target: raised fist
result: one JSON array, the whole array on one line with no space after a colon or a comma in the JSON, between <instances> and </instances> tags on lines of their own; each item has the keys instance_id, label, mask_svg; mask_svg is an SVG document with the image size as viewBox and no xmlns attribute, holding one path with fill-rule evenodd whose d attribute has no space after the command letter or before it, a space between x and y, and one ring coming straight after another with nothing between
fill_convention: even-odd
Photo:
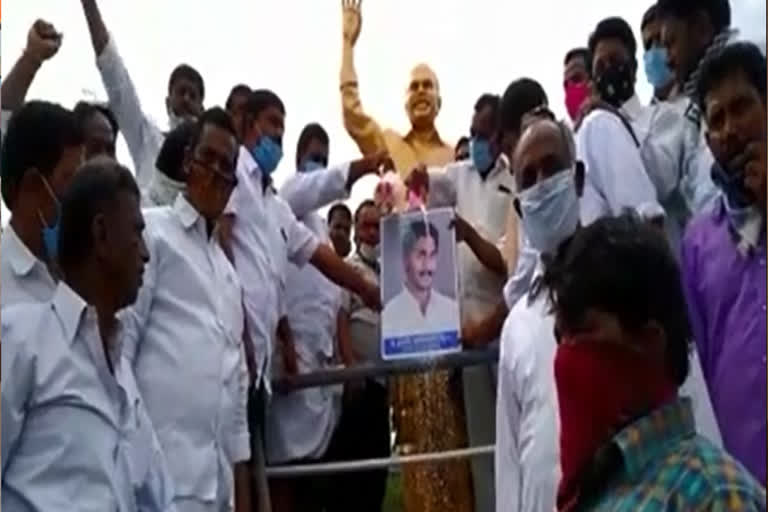
<instances>
[{"instance_id":1,"label":"raised fist","mask_svg":"<svg viewBox=\"0 0 768 512\"><path fill-rule=\"evenodd\" d=\"M32 26L28 32L27 45L25 53L41 63L53 57L58 51L61 45L62 39L62 34L58 33L53 25L39 18Z\"/></svg>"}]
</instances>

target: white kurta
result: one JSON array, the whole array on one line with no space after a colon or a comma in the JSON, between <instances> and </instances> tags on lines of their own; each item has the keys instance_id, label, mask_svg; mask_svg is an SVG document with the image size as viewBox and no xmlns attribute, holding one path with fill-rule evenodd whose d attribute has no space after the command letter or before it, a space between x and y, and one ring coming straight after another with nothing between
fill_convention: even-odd
<instances>
[{"instance_id":1,"label":"white kurta","mask_svg":"<svg viewBox=\"0 0 768 512\"><path fill-rule=\"evenodd\" d=\"M268 405L265 429L266 456L269 464L278 464L307 458L312 459L322 457L326 451L338 421L340 412L340 387L326 386L273 395ZM286 261L286 284L282 302L293 333L299 373L310 373L330 366L335 352L336 324L342 293L340 288L323 276L321 272L309 264L301 268ZM332 202L346 198L348 194L346 187L349 164L308 173L296 173L285 182L279 192L299 220L323 243L330 243L326 221L315 211Z\"/></svg>"},{"instance_id":2,"label":"white kurta","mask_svg":"<svg viewBox=\"0 0 768 512\"><path fill-rule=\"evenodd\" d=\"M144 282L136 303L123 314L126 327L126 357L132 360L137 382L145 397L149 413L167 457L176 490L175 498L180 510L223 510L229 508L234 499L233 465L250 459L250 439L247 420L248 374L242 339L244 324L241 287L236 274L215 237L208 235L205 221L181 194L173 206L148 210L144 213L147 226L145 233L150 259L145 271Z\"/></svg>"}]
</instances>

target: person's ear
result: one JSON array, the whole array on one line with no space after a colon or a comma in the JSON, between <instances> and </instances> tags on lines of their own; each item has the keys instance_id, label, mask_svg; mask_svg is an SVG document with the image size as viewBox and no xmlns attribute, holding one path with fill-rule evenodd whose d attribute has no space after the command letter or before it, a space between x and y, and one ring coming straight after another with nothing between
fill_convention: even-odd
<instances>
[{"instance_id":1,"label":"person's ear","mask_svg":"<svg viewBox=\"0 0 768 512\"><path fill-rule=\"evenodd\" d=\"M170 114L174 114L172 106L172 102L170 94L166 97L165 101L167 112L170 116Z\"/></svg>"},{"instance_id":2,"label":"person's ear","mask_svg":"<svg viewBox=\"0 0 768 512\"><path fill-rule=\"evenodd\" d=\"M577 195L580 199L582 197L584 188L585 180L585 166L583 162L578 159L575 163L575 167L574 176Z\"/></svg>"},{"instance_id":3,"label":"person's ear","mask_svg":"<svg viewBox=\"0 0 768 512\"><path fill-rule=\"evenodd\" d=\"M439 113L442 107L442 98L439 94L437 97L436 106L436 113Z\"/></svg>"}]
</instances>

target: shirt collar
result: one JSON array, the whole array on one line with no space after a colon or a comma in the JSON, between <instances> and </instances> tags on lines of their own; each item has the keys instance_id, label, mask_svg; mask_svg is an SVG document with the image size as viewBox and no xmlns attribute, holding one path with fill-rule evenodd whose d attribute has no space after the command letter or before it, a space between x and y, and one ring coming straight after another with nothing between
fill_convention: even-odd
<instances>
[{"instance_id":1,"label":"shirt collar","mask_svg":"<svg viewBox=\"0 0 768 512\"><path fill-rule=\"evenodd\" d=\"M636 93L631 98L624 103L621 108L625 115L627 115L631 121L638 119L642 114L645 108L641 103Z\"/></svg>"},{"instance_id":2,"label":"shirt collar","mask_svg":"<svg viewBox=\"0 0 768 512\"><path fill-rule=\"evenodd\" d=\"M672 444L682 439L695 434L695 426L692 409L691 400L685 396L659 408L631 424L618 433L613 439L613 443L618 447L622 454L625 470L629 478L633 480L637 478L650 462L654 460Z\"/></svg>"},{"instance_id":3,"label":"shirt collar","mask_svg":"<svg viewBox=\"0 0 768 512\"><path fill-rule=\"evenodd\" d=\"M79 330L83 322L93 323L95 333L101 341L97 314L94 307L90 306L70 287L64 281L60 281L52 299L52 307L62 325L66 339L71 344L75 342ZM122 353L123 325L118 315L116 319L116 326L109 356L114 368L119 363Z\"/></svg>"},{"instance_id":4,"label":"shirt collar","mask_svg":"<svg viewBox=\"0 0 768 512\"><path fill-rule=\"evenodd\" d=\"M43 264L29 249L18 236L10 223L3 234L6 239L6 243L3 248L4 256L8 257L14 272L20 277L28 275L32 270L36 264Z\"/></svg>"},{"instance_id":5,"label":"shirt collar","mask_svg":"<svg viewBox=\"0 0 768 512\"><path fill-rule=\"evenodd\" d=\"M201 218L199 213L189 202L184 194L179 194L174 202L173 209L180 221L182 225L185 229L189 229L195 225Z\"/></svg>"},{"instance_id":6,"label":"shirt collar","mask_svg":"<svg viewBox=\"0 0 768 512\"><path fill-rule=\"evenodd\" d=\"M259 176L262 186L264 192L271 189L272 182L272 178L260 169L259 165L253 157L250 151L248 151L245 147L241 145L238 160L238 166L242 166L243 170L250 175Z\"/></svg>"},{"instance_id":7,"label":"shirt collar","mask_svg":"<svg viewBox=\"0 0 768 512\"><path fill-rule=\"evenodd\" d=\"M52 306L64 329L65 335L68 341L73 342L76 337L77 331L84 312L87 307L87 303L73 290L65 282L60 281L57 287L52 300Z\"/></svg>"}]
</instances>

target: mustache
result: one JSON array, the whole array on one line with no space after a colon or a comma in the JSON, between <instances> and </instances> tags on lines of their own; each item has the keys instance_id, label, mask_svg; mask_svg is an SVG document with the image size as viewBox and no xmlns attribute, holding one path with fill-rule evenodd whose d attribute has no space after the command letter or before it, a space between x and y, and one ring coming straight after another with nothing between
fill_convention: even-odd
<instances>
[{"instance_id":1,"label":"mustache","mask_svg":"<svg viewBox=\"0 0 768 512\"><path fill-rule=\"evenodd\" d=\"M418 273L417 275L420 277L430 277L430 278L434 276L434 272L429 270L425 271L419 272Z\"/></svg>"}]
</instances>

